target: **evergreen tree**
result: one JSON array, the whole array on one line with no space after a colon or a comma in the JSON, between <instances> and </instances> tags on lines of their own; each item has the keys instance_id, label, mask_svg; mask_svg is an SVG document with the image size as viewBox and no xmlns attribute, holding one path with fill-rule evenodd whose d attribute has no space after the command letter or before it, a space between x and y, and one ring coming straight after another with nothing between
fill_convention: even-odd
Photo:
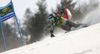
<instances>
[{"instance_id":1,"label":"evergreen tree","mask_svg":"<svg viewBox=\"0 0 100 54\"><path fill-rule=\"evenodd\" d=\"M41 40L41 39L43 36L44 31L44 27L45 27L48 13L46 11L46 5L45 0L41 0L43 1L39 1L37 4L38 8L39 7L38 11L39 10L35 15L30 18L28 22L29 22L28 25L28 27L26 28L28 28L31 35L30 43L31 41L31 43L37 41Z\"/></svg>"},{"instance_id":2,"label":"evergreen tree","mask_svg":"<svg viewBox=\"0 0 100 54\"><path fill-rule=\"evenodd\" d=\"M31 8L27 8L23 19L25 21L21 24L23 24L23 28L21 30L22 34L26 36L28 36L29 32L28 27L30 17L31 19L33 15L33 14L30 9Z\"/></svg>"}]
</instances>

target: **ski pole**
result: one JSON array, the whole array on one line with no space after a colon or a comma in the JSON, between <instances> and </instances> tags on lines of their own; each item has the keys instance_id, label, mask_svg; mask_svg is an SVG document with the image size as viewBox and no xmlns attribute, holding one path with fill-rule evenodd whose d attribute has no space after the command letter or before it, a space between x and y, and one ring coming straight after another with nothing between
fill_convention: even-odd
<instances>
[{"instance_id":1,"label":"ski pole","mask_svg":"<svg viewBox=\"0 0 100 54\"><path fill-rule=\"evenodd\" d=\"M73 0L71 0L71 2L67 4L67 7L65 2L64 6L65 4L65 10ZM66 0L65 1L66 3Z\"/></svg>"}]
</instances>

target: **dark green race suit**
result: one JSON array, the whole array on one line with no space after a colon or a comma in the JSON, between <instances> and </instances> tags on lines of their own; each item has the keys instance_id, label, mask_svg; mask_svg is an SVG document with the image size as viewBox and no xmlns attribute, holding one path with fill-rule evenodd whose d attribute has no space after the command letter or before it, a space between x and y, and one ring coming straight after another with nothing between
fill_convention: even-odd
<instances>
[{"instance_id":1,"label":"dark green race suit","mask_svg":"<svg viewBox=\"0 0 100 54\"><path fill-rule=\"evenodd\" d=\"M53 23L51 24L55 27L61 28L67 31L70 31L71 29L71 27L78 27L79 25L72 22L62 17L58 18L57 18L55 23Z\"/></svg>"}]
</instances>

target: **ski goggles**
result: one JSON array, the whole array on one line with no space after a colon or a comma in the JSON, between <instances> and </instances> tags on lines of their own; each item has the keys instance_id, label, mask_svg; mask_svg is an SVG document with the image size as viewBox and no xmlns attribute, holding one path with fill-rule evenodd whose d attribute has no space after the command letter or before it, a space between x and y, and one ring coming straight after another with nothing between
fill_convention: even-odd
<instances>
[{"instance_id":1,"label":"ski goggles","mask_svg":"<svg viewBox=\"0 0 100 54\"><path fill-rule=\"evenodd\" d=\"M54 21L54 18L50 18L50 21Z\"/></svg>"}]
</instances>

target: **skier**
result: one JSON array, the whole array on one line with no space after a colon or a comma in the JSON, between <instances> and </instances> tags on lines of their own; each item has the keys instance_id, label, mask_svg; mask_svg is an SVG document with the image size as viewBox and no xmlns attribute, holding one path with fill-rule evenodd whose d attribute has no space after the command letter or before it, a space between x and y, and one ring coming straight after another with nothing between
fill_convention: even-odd
<instances>
[{"instance_id":1,"label":"skier","mask_svg":"<svg viewBox=\"0 0 100 54\"><path fill-rule=\"evenodd\" d=\"M75 27L76 28L80 26L80 25L84 25L81 27L87 27L87 25L83 24L77 24L70 21L68 15L67 11L63 8L62 8L59 13L58 11L56 17L54 14L50 14L48 17L52 25L51 28L53 29L50 30L51 34L51 37L54 37L53 33L54 31L55 26L56 27L61 28L66 31L71 31L71 27Z\"/></svg>"},{"instance_id":2,"label":"skier","mask_svg":"<svg viewBox=\"0 0 100 54\"><path fill-rule=\"evenodd\" d=\"M67 31L70 31L71 29L71 27L78 27L79 25L72 22L67 19L66 19L62 17L59 18L54 16L54 14L50 14L49 17L49 19L52 25L52 28L50 32L51 32L51 37L54 37L53 33L54 29L54 27L62 28L63 29Z\"/></svg>"},{"instance_id":3,"label":"skier","mask_svg":"<svg viewBox=\"0 0 100 54\"><path fill-rule=\"evenodd\" d=\"M71 27L78 27L79 25L74 23L63 17L55 17L55 15L54 14L50 14L49 17L49 19L52 25L55 27L61 28L67 31L71 29Z\"/></svg>"}]
</instances>

